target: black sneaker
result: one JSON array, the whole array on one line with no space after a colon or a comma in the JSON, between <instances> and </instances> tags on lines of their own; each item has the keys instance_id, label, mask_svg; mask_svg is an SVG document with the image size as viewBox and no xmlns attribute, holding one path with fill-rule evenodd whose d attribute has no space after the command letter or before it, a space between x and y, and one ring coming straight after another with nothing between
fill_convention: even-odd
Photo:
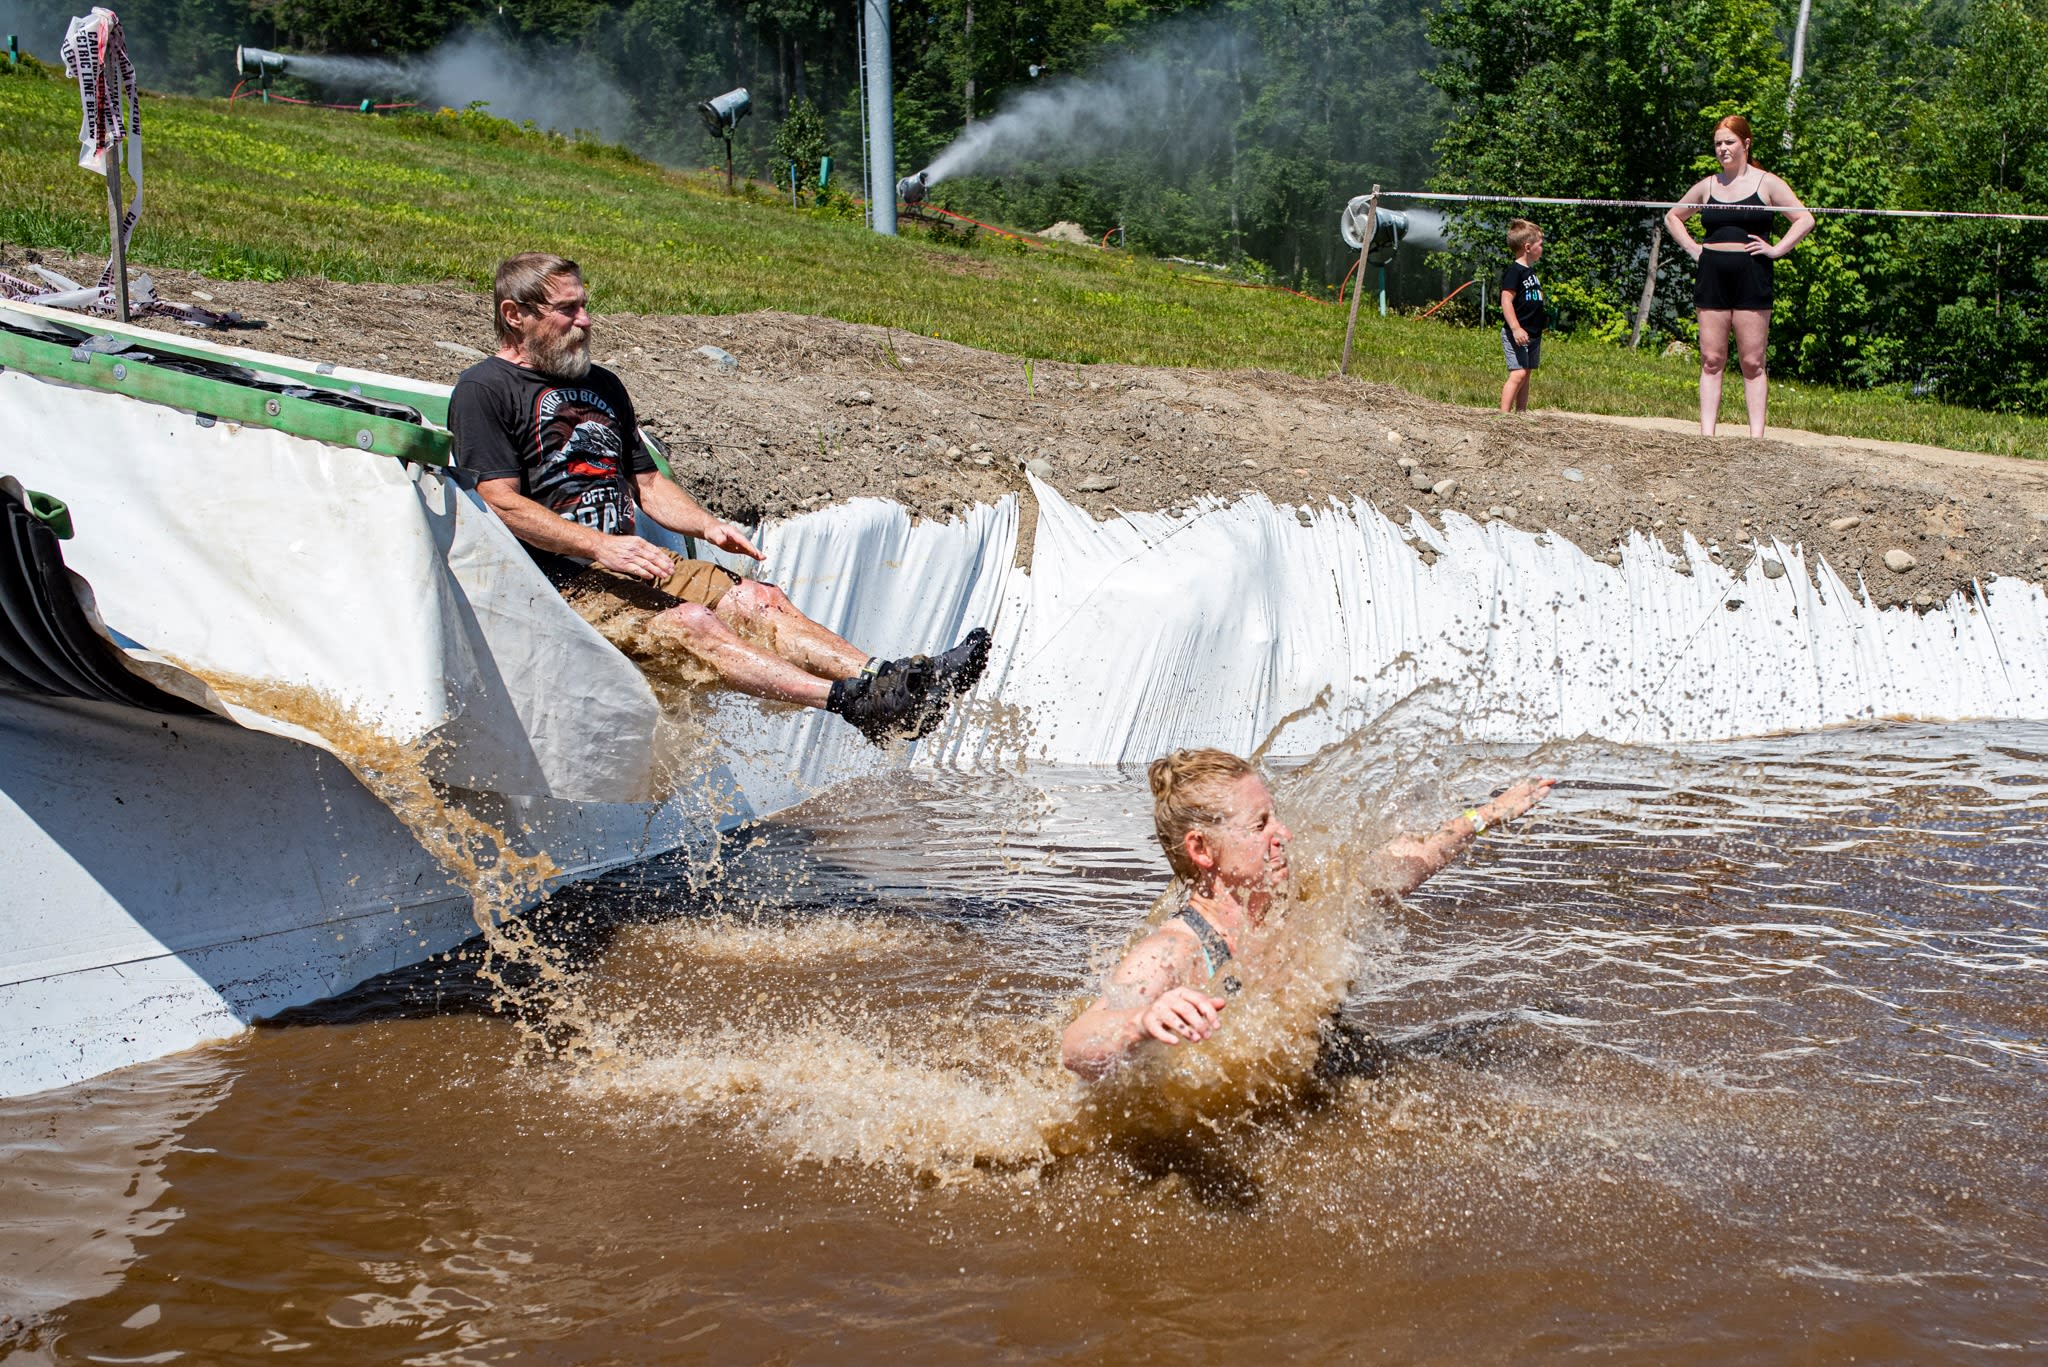
<instances>
[{"instance_id":1,"label":"black sneaker","mask_svg":"<svg viewBox=\"0 0 2048 1367\"><path fill-rule=\"evenodd\" d=\"M990 654L991 638L987 628L978 627L973 629L954 647L931 660L933 678L947 693L957 696L971 691L983 674Z\"/></svg>"},{"instance_id":2,"label":"black sneaker","mask_svg":"<svg viewBox=\"0 0 2048 1367\"><path fill-rule=\"evenodd\" d=\"M905 671L864 674L832 683L826 710L843 717L876 746L884 746L899 738L915 738L927 733L936 722L936 717L926 718L931 709L922 696L912 690Z\"/></svg>"},{"instance_id":3,"label":"black sneaker","mask_svg":"<svg viewBox=\"0 0 2048 1367\"><path fill-rule=\"evenodd\" d=\"M984 672L990 651L991 637L986 629L977 627L951 649L936 656L917 655L883 662L876 669L876 677L896 675L904 677L914 693L923 698L934 695L958 696L971 690Z\"/></svg>"}]
</instances>

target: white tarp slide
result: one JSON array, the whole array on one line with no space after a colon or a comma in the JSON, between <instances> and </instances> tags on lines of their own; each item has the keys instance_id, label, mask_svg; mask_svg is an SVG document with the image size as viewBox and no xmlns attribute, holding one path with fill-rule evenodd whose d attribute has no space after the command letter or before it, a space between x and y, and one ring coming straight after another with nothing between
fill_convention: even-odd
<instances>
[{"instance_id":1,"label":"white tarp slide","mask_svg":"<svg viewBox=\"0 0 2048 1367\"><path fill-rule=\"evenodd\" d=\"M401 742L442 734L441 777L457 786L515 794L602 801L637 801L652 796L651 737L658 708L640 674L566 607L497 517L440 476L391 460L270 431L202 421L174 409L0 373L0 407L17 437L5 471L71 505L77 534L64 548L67 564L89 581L105 624L157 655L207 674L314 687L347 704L365 721ZM298 727L236 708L237 721L295 739L311 738Z\"/></svg>"},{"instance_id":2,"label":"white tarp slide","mask_svg":"<svg viewBox=\"0 0 2048 1367\"><path fill-rule=\"evenodd\" d=\"M1754 557L1739 579L1688 541L1681 557L1637 537L1616 569L1592 561L1567 541L1447 514L1439 530L1418 516L1401 526L1364 503L1298 511L1255 497L1099 522L1036 482L1039 511L1029 573L1016 568L1017 511L1010 500L948 523L913 523L896 505L862 499L766 529L767 565L746 569L781 585L804 610L885 657L947 644L972 625L994 622L998 650L978 697L1023 710L1022 736L972 706L922 747L927 759L970 764L993 748L1061 762L1141 763L1178 744L1211 743L1248 751L1285 717L1329 697L1290 727L1280 750L1299 754L1340 737L1418 686L1449 682L1464 700L1468 738L1534 741L1581 734L1643 742L1715 738L1897 715L1931 718L2043 716L2048 705L2048 603L2034 585L2002 580L1930 613L1879 609L1793 548L1768 548L1789 572L1773 581ZM104 620L157 654L230 676L311 684L346 701L401 740L439 732L448 781L477 790L610 802L649 797L654 698L635 670L565 608L497 518L444 480L393 461L9 374L0 376L0 401L31 438L10 472L74 504L79 528L66 559L93 584ZM758 813L885 761L837 718L722 698L717 729ZM300 734L267 719L241 717L261 729Z\"/></svg>"},{"instance_id":3,"label":"white tarp slide","mask_svg":"<svg viewBox=\"0 0 2048 1367\"><path fill-rule=\"evenodd\" d=\"M1014 569L1002 538L1014 524L977 510L966 523L915 525L864 503L822 511L765 530L762 576L781 583L807 611L855 627L857 641L893 651L920 639L904 622L957 627L922 640L950 639L997 601L995 659L978 695L1023 710L1029 758L1078 763L1144 763L1176 745L1213 744L1249 751L1286 717L1330 696L1288 728L1277 750L1298 755L1340 738L1417 687L1448 682L1463 699L1465 739L1531 741L1583 735L1647 743L1730 737L1896 716L1938 719L2048 717L2048 597L2030 583L2001 579L1928 613L1874 607L1824 565L1774 543L1737 575L1688 539L1681 555L1636 536L1616 569L1592 560L1565 539L1446 514L1439 530L1417 515L1402 527L1364 503L1297 512L1256 496L1176 514L1129 514L1100 523L1036 482L1039 511L1030 572ZM859 770L865 747L849 730L816 717L758 717L744 732L749 751L790 756L810 780ZM924 745L925 760L972 763L992 742L971 710ZM854 582L860 564L916 567L915 575ZM1766 556L1788 572L1767 578Z\"/></svg>"}]
</instances>

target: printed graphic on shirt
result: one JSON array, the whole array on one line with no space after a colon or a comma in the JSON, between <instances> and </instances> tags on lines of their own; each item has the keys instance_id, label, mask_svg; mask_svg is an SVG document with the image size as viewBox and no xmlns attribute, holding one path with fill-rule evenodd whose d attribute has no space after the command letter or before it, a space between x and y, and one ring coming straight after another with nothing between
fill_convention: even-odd
<instances>
[{"instance_id":1,"label":"printed graphic on shirt","mask_svg":"<svg viewBox=\"0 0 2048 1367\"><path fill-rule=\"evenodd\" d=\"M542 392L535 409L536 458L529 467L528 486L534 499L564 517L608 535L631 534L634 524L633 507L626 483L625 444L618 416L599 394L585 388L557 387Z\"/></svg>"},{"instance_id":2,"label":"printed graphic on shirt","mask_svg":"<svg viewBox=\"0 0 2048 1367\"><path fill-rule=\"evenodd\" d=\"M1515 319L1531 335L1546 331L1548 319L1544 293L1536 270L1517 262L1512 262L1504 269L1499 288L1513 297ZM1503 327L1508 327L1505 317Z\"/></svg>"}]
</instances>

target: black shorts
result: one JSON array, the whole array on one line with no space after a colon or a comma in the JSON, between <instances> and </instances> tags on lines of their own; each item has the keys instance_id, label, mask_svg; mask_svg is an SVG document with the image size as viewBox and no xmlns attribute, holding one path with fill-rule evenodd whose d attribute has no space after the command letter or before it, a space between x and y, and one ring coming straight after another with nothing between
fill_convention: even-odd
<instances>
[{"instance_id":1,"label":"black shorts","mask_svg":"<svg viewBox=\"0 0 2048 1367\"><path fill-rule=\"evenodd\" d=\"M1742 251L1729 251L1706 248L1699 258L1694 295L1696 310L1770 310L1773 305L1773 275L1771 259Z\"/></svg>"}]
</instances>

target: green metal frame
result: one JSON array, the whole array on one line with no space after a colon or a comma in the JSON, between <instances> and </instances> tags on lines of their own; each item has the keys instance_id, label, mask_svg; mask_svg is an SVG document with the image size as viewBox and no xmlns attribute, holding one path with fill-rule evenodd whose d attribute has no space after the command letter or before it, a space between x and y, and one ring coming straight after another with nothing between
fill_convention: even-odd
<instances>
[{"instance_id":1,"label":"green metal frame","mask_svg":"<svg viewBox=\"0 0 2048 1367\"><path fill-rule=\"evenodd\" d=\"M330 444L441 468L450 464L448 432L437 427L328 405L217 379L166 369L116 354L87 351L62 343L0 330L0 365L61 383L113 393L191 412L203 418L276 430ZM401 404L420 410L430 423L436 419L422 396L398 389L309 376L266 363L260 369L318 388ZM153 333L145 340L149 349L235 364L229 356L158 342ZM446 399L439 400L440 421L446 422Z\"/></svg>"},{"instance_id":2,"label":"green metal frame","mask_svg":"<svg viewBox=\"0 0 2048 1367\"><path fill-rule=\"evenodd\" d=\"M447 427L449 396L423 393L410 389L366 380L344 379L322 371L319 363L279 359L246 360L188 344L176 337L154 332L119 330L111 335L134 339L138 347L155 352L175 354L204 361L235 364L294 381L307 387L379 400L412 408L434 425Z\"/></svg>"}]
</instances>

